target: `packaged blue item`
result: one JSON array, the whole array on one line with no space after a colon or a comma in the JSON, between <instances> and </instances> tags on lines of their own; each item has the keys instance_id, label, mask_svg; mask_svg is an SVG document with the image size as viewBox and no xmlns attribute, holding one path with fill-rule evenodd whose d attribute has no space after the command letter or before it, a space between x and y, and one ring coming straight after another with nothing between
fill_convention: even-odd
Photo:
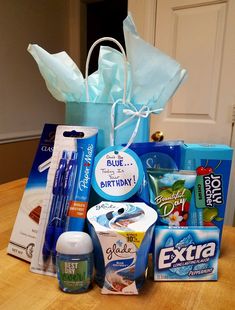
<instances>
[{"instance_id":1,"label":"packaged blue item","mask_svg":"<svg viewBox=\"0 0 235 310\"><path fill-rule=\"evenodd\" d=\"M85 77L70 57L64 52L51 54L36 44L29 44L28 51L33 56L39 67L41 73L46 82L47 88L56 99L66 103L66 123L97 127L99 131L97 146L98 151L111 145L110 134L115 124L115 133L116 145L133 141L148 141L150 116L151 113L158 114L163 110L166 104L187 76L186 70L182 68L180 64L173 59L145 41L138 34L132 17L129 15L123 22L123 29L128 62L123 47L116 39L109 37L100 38L92 44L87 56ZM122 53L106 46L100 48L98 67L97 71L88 76L88 70L91 53L96 45L105 40L113 42L119 47Z\"/></svg>"},{"instance_id":2,"label":"packaged blue item","mask_svg":"<svg viewBox=\"0 0 235 310\"><path fill-rule=\"evenodd\" d=\"M159 217L158 224L162 225L177 226L188 226L188 219L191 211L190 209L190 205L196 177L196 173L193 171L182 170L156 169L151 168L147 170L149 180L150 200L152 206L157 210Z\"/></svg>"},{"instance_id":3,"label":"packaged blue item","mask_svg":"<svg viewBox=\"0 0 235 310\"><path fill-rule=\"evenodd\" d=\"M95 146L98 129L97 128L77 126L62 126L57 126L54 147L50 167L47 178L46 189L44 194L43 205L35 246L35 250L31 264L31 271L43 274L52 275L56 274L55 266L56 260L56 244L59 237L66 230L80 231L84 230L86 214L91 183L91 176L95 151Z\"/></svg>"},{"instance_id":4,"label":"packaged blue item","mask_svg":"<svg viewBox=\"0 0 235 310\"><path fill-rule=\"evenodd\" d=\"M74 184L74 189L72 199L70 202L68 210L66 228L67 231L83 231L84 229L86 215L89 197L91 185L91 181L93 168L93 164L96 150L96 145L97 133L86 138L80 139L77 140L77 152L78 156L77 161L77 172Z\"/></svg>"},{"instance_id":5,"label":"packaged blue item","mask_svg":"<svg viewBox=\"0 0 235 310\"><path fill-rule=\"evenodd\" d=\"M220 230L220 241L221 239L223 226L226 207L227 195L228 191L231 167L232 162L233 150L232 148L226 145L212 144L182 144L182 169L195 169L197 176L195 185L194 198L191 202L191 211L189 221L189 225L194 226L217 226Z\"/></svg>"},{"instance_id":6,"label":"packaged blue item","mask_svg":"<svg viewBox=\"0 0 235 310\"><path fill-rule=\"evenodd\" d=\"M56 257L56 264L57 276L59 284L60 289L65 292L72 293L82 293L88 291L91 287L92 278L93 272L93 248L92 241L89 235L84 232L70 231L72 232L66 232L60 235L56 245L57 256Z\"/></svg>"},{"instance_id":7,"label":"packaged blue item","mask_svg":"<svg viewBox=\"0 0 235 310\"><path fill-rule=\"evenodd\" d=\"M102 288L101 294L122 294L127 295L138 294L144 282L148 260L148 254L154 230L154 225L157 219L157 212L143 203L133 203L101 202L101 203L89 209L87 215L90 233L93 241L94 249L94 262L96 271L95 278L98 285Z\"/></svg>"},{"instance_id":8,"label":"packaged blue item","mask_svg":"<svg viewBox=\"0 0 235 310\"><path fill-rule=\"evenodd\" d=\"M131 198L131 201L143 201L148 204L150 202L148 181L147 172L148 167L149 168L174 169L178 170L180 168L181 158L181 147L183 143L182 141L166 141L162 142L152 142L134 143L130 145L130 149L134 151L140 158L142 162L144 170L144 176L142 184L137 194Z\"/></svg>"},{"instance_id":9,"label":"packaged blue item","mask_svg":"<svg viewBox=\"0 0 235 310\"><path fill-rule=\"evenodd\" d=\"M46 188L48 171L50 166L54 143L55 134L57 126L56 124L45 124L42 133L38 147L32 167L29 175L28 180L20 206L14 226L11 236L7 251L10 254L30 262L31 261L35 245L35 242L38 230L41 211Z\"/></svg>"},{"instance_id":10,"label":"packaged blue item","mask_svg":"<svg viewBox=\"0 0 235 310\"><path fill-rule=\"evenodd\" d=\"M154 281L206 281L217 280L219 248L219 229L216 227L178 227L156 226L155 231L154 267Z\"/></svg>"}]
</instances>

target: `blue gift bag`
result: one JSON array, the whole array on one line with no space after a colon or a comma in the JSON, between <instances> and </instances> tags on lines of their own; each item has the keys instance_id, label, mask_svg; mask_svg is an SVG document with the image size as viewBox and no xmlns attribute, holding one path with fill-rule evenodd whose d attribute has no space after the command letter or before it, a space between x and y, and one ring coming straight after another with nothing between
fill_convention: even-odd
<instances>
[{"instance_id":1,"label":"blue gift bag","mask_svg":"<svg viewBox=\"0 0 235 310\"><path fill-rule=\"evenodd\" d=\"M181 68L180 64L173 59L145 41L139 36L132 18L128 15L123 24L125 42L128 58L128 62L124 49L116 39L105 37L98 40L92 45L87 56L85 78L77 66L66 52L51 54L44 50L36 44L29 45L28 50L34 58L46 83L47 88L56 99L66 103L66 124L95 127L99 128L98 151L111 145L127 144L126 149L134 142L145 142L149 140L149 118L151 113L158 114L163 110L166 104L187 76L187 71ZM105 40L111 41L117 44L122 53L108 46L101 46L98 61L98 70L88 76L88 66L93 47Z\"/></svg>"},{"instance_id":2,"label":"blue gift bag","mask_svg":"<svg viewBox=\"0 0 235 310\"><path fill-rule=\"evenodd\" d=\"M89 126L98 128L99 131L97 145L97 152L113 144L117 145L126 144L131 140L131 142L145 142L149 140L149 114L143 110L143 105L127 102L126 98L127 78L127 61L124 49L118 41L109 37L104 37L94 42L88 53L86 64L85 83L86 81L86 102L66 102L66 124L70 125ZM88 73L88 67L92 51L97 44L105 40L107 40L116 43L122 52L124 69L123 97L115 102L106 103L98 102L91 102L89 96ZM119 128L114 129L117 125Z\"/></svg>"},{"instance_id":3,"label":"blue gift bag","mask_svg":"<svg viewBox=\"0 0 235 310\"><path fill-rule=\"evenodd\" d=\"M97 149L98 152L107 147L111 145L110 134L112 130L111 117L112 104L97 103L87 102L70 102L66 104L66 124L72 125L87 126L95 127L99 130L98 134ZM138 121L138 117L133 117L132 119L121 127L115 130L114 137L114 141L115 145L119 145L128 143L136 127ZM138 131L134 139L135 142L147 142L149 139L149 117L141 117L138 128ZM124 114L123 110L127 109L127 105L121 102L116 105L115 112L115 124L119 124L126 120L131 116ZM137 110L141 109L141 107L137 107Z\"/></svg>"}]
</instances>

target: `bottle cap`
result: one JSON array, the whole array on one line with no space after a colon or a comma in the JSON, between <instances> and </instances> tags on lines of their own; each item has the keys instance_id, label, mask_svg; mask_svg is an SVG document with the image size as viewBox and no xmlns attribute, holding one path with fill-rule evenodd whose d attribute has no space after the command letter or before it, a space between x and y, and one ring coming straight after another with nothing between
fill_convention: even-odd
<instances>
[{"instance_id":1,"label":"bottle cap","mask_svg":"<svg viewBox=\"0 0 235 310\"><path fill-rule=\"evenodd\" d=\"M91 253L93 250L93 246L92 241L89 235L84 232L70 231L69 232L65 232L59 236L56 246L56 250L58 253L70 255L78 255Z\"/></svg>"}]
</instances>

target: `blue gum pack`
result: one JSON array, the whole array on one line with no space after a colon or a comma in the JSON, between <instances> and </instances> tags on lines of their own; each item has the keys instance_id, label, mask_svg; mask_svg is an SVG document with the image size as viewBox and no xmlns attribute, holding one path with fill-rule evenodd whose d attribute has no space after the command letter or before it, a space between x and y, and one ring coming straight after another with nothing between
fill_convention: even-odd
<instances>
[{"instance_id":1,"label":"blue gum pack","mask_svg":"<svg viewBox=\"0 0 235 310\"><path fill-rule=\"evenodd\" d=\"M155 230L154 261L154 281L213 281L217 280L219 248L219 229L216 227L178 227L156 226Z\"/></svg>"}]
</instances>

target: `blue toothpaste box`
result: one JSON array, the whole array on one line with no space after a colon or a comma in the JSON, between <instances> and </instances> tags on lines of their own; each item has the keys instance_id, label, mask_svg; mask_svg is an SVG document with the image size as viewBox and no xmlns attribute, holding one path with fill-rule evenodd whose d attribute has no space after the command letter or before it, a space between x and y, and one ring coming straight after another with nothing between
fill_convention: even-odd
<instances>
[{"instance_id":1,"label":"blue toothpaste box","mask_svg":"<svg viewBox=\"0 0 235 310\"><path fill-rule=\"evenodd\" d=\"M39 221L47 182L47 177L53 151L55 134L57 126L56 124L45 124L42 133L38 147L23 196L10 239L7 251L7 253L25 260L29 262L31 261L35 245L39 225Z\"/></svg>"},{"instance_id":2,"label":"blue toothpaste box","mask_svg":"<svg viewBox=\"0 0 235 310\"><path fill-rule=\"evenodd\" d=\"M154 281L210 281L218 279L217 273L218 269L219 243L219 230L216 226L210 227L178 227L156 226L155 230L154 263Z\"/></svg>"}]
</instances>

